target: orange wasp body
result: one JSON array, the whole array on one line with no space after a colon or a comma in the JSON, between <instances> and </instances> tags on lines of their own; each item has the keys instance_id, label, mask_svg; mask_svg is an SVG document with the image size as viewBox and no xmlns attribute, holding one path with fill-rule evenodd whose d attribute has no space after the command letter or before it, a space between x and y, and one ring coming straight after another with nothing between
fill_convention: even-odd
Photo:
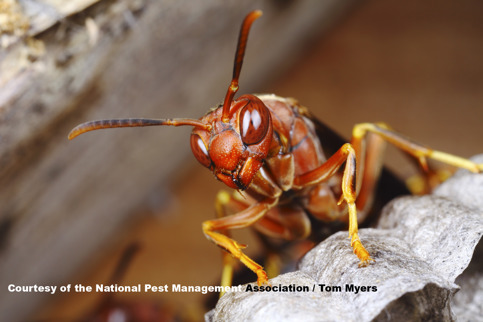
<instances>
[{"instance_id":1,"label":"orange wasp body","mask_svg":"<svg viewBox=\"0 0 483 322\"><path fill-rule=\"evenodd\" d=\"M427 157L475 172L483 171L483 167L468 160L424 147L411 141L382 124L363 123L355 126L350 143L343 144L329 159L325 157L311 117L308 111L294 100L273 95L244 95L234 100L249 32L252 22L261 15L261 11L252 11L244 20L240 33L235 59L234 74L223 104L199 119L131 119L94 121L82 124L73 129L69 135L69 139L88 131L105 128L162 125L182 126L187 125L194 127L191 137L191 147L194 155L201 164L212 171L217 179L223 182L229 187L238 190L239 194L220 193L216 200L217 218L203 222L203 231L206 237L238 259L258 276L258 284L268 283L268 278L263 268L241 251L245 247L228 236L228 230L252 226L262 234L287 240L301 239L310 235L311 227L308 213L323 221L348 220L351 245L360 262L360 266L366 266L373 260L360 241L358 234L358 220L362 220L371 204L375 184L380 174L382 149L385 140L415 157L425 169ZM222 285L231 284L231 273L224 273Z\"/></svg>"}]
</instances>

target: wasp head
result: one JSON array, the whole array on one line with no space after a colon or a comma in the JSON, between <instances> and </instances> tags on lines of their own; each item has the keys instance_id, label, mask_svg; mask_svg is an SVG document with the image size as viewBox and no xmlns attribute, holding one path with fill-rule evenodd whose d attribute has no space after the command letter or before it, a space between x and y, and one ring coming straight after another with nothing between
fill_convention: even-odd
<instances>
[{"instance_id":1,"label":"wasp head","mask_svg":"<svg viewBox=\"0 0 483 322\"><path fill-rule=\"evenodd\" d=\"M253 95L243 95L237 100L233 101L230 111L228 122L222 120L223 115L221 106L205 116L199 121L210 125L209 130L195 127L191 136L191 147L194 155L201 164L213 171L215 177L232 188L243 190L247 188L252 179L263 164L263 160L267 157L272 139L272 124L269 110L259 98Z\"/></svg>"}]
</instances>

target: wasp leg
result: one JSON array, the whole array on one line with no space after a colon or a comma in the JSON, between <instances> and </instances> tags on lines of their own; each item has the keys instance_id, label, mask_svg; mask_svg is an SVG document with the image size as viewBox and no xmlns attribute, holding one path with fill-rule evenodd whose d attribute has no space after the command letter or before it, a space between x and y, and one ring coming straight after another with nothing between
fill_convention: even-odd
<instances>
[{"instance_id":1,"label":"wasp leg","mask_svg":"<svg viewBox=\"0 0 483 322\"><path fill-rule=\"evenodd\" d=\"M417 187L423 191L429 189L431 182L438 173L433 173L428 170L426 159L429 158L439 161L448 165L466 169L473 172L483 172L483 164L477 164L469 160L449 154L431 149L414 142L410 139L394 131L387 125L383 123L362 123L354 126L351 143L356 152L357 160L365 160L365 163L358 162L357 167L357 206L358 210L366 210L371 206L376 183L382 168L382 156L385 144L387 142L392 144L403 151L414 157L428 175L427 182L418 182Z\"/></svg>"},{"instance_id":2,"label":"wasp leg","mask_svg":"<svg viewBox=\"0 0 483 322\"><path fill-rule=\"evenodd\" d=\"M260 219L266 214L268 210L275 206L278 201L277 199L267 198L235 214L221 218L210 220L203 222L202 227L205 236L217 245L225 250L235 258L240 260L245 265L255 273L257 274L257 279L258 285L268 284L268 279L263 267L258 264L241 251L247 246L238 243L221 232L225 230L238 229L250 226Z\"/></svg>"},{"instance_id":3,"label":"wasp leg","mask_svg":"<svg viewBox=\"0 0 483 322\"><path fill-rule=\"evenodd\" d=\"M357 168L357 207L359 214L358 221L362 222L367 215L369 210L373 203L374 193L378 179L379 179L383 165L383 156L385 149L386 143L383 138L372 133L364 138L365 144L362 146L351 142L356 152L356 157L358 161Z\"/></svg>"},{"instance_id":4,"label":"wasp leg","mask_svg":"<svg viewBox=\"0 0 483 322\"><path fill-rule=\"evenodd\" d=\"M269 278L278 276L282 270L282 266L288 262L298 260L303 253L298 253L294 254L294 250L284 242L280 243L278 241L282 240L289 241L305 239L310 233L311 229L311 223L304 209L299 206L291 205L289 206L280 206L273 208L252 227L258 232L258 236L266 251L265 270Z\"/></svg>"},{"instance_id":5,"label":"wasp leg","mask_svg":"<svg viewBox=\"0 0 483 322\"><path fill-rule=\"evenodd\" d=\"M227 216L229 212L236 208L238 211L242 210L248 207L248 206L234 199L232 195L225 191L220 191L217 195L215 201L215 209L217 218L222 218ZM226 251L222 251L223 265L221 281L222 290L220 293L220 298L225 292L225 287L232 285L233 275L235 263L233 256ZM227 229L220 232L229 237L231 237Z\"/></svg>"},{"instance_id":6,"label":"wasp leg","mask_svg":"<svg viewBox=\"0 0 483 322\"><path fill-rule=\"evenodd\" d=\"M338 204L340 205L344 200L347 204L349 217L349 235L351 239L351 245L354 252L360 260L359 266L366 266L373 260L361 242L358 235L358 230L357 213L355 201L356 197L356 153L352 145L347 143L343 145L340 149L323 164L319 167L302 175L298 176L294 179L294 186L300 188L314 185L326 181L336 173L343 163L345 163L342 180L342 194Z\"/></svg>"},{"instance_id":7,"label":"wasp leg","mask_svg":"<svg viewBox=\"0 0 483 322\"><path fill-rule=\"evenodd\" d=\"M412 141L412 140L390 129L387 125L380 123L376 124L372 123L362 123L356 125L353 129L352 138L351 142L355 149L357 154L361 153L362 141L368 132L376 134L381 137L386 141L392 144L398 148L408 153L417 159L422 167L426 170L427 166L426 158L430 158L455 167L466 169L472 172L478 173L483 171L483 164L477 164L470 160L446 153L428 148Z\"/></svg>"}]
</instances>

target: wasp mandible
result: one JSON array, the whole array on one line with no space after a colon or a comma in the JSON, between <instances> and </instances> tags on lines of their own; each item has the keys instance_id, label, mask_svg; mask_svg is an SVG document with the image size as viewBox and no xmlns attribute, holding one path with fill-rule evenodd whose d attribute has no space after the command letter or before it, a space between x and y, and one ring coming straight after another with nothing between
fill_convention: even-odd
<instances>
[{"instance_id":1,"label":"wasp mandible","mask_svg":"<svg viewBox=\"0 0 483 322\"><path fill-rule=\"evenodd\" d=\"M331 156L327 158L322 151L323 138L317 137L313 119L309 111L295 100L274 95L243 95L235 99L249 32L252 24L263 13L257 10L248 14L242 23L235 56L233 76L223 103L199 119L184 118L174 119L119 119L92 121L78 125L68 135L69 140L88 131L107 128L164 125L193 127L190 142L193 154L202 165L212 171L216 178L239 192L234 194L220 193L216 199L217 218L203 222L202 229L206 237L256 273L258 285L269 282L264 268L242 252L245 246L230 237L227 231L252 226L260 233L268 236L290 240L307 238L311 230L309 215L324 221L348 220L348 229L351 248L360 261L359 266L366 266L374 261L358 236L358 222L363 220L371 207L374 190L381 168L380 156L385 142L389 142L414 157L425 170L428 158L475 172L483 172L483 164L477 164L469 160L422 146L397 133L384 124L363 123L354 126L350 143L345 143ZM224 273L222 280L223 285L231 284L231 277ZM232 214L226 213L227 208L237 210ZM369 133L378 140L368 139Z\"/></svg>"}]
</instances>

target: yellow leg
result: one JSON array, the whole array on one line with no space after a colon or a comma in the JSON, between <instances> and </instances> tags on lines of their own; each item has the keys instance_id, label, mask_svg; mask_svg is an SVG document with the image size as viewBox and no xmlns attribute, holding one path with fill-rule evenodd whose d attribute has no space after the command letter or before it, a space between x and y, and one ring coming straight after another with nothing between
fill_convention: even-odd
<instances>
[{"instance_id":1,"label":"yellow leg","mask_svg":"<svg viewBox=\"0 0 483 322\"><path fill-rule=\"evenodd\" d=\"M371 261L375 261L370 257L369 253L362 244L359 238L358 233L358 228L357 219L356 208L354 203L350 203L348 206L349 214L349 236L351 239L351 244L353 251L360 260L359 267L364 267L370 264Z\"/></svg>"},{"instance_id":2,"label":"yellow leg","mask_svg":"<svg viewBox=\"0 0 483 322\"><path fill-rule=\"evenodd\" d=\"M223 291L220 292L220 298L225 292L224 290L226 286L230 286L232 285L234 266L235 264L233 258L228 252L222 251L223 265L221 279L221 286L223 287ZM229 193L225 191L220 191L217 195L215 202L215 209L217 218L221 218L226 216L225 205L229 204L231 197ZM227 230L224 234L228 234Z\"/></svg>"},{"instance_id":3,"label":"yellow leg","mask_svg":"<svg viewBox=\"0 0 483 322\"><path fill-rule=\"evenodd\" d=\"M247 246L240 244L221 232L232 229L237 229L247 227L253 224L264 216L269 209L276 205L279 200L273 199L267 199L257 203L235 214L217 219L205 221L202 226L205 236L217 245L225 250L235 258L239 260L250 269L257 274L257 281L259 285L266 284L269 282L267 276L262 266L258 264L241 251ZM228 265L224 274L222 283L227 283L227 279L231 283L230 271L232 266L228 261Z\"/></svg>"},{"instance_id":4,"label":"yellow leg","mask_svg":"<svg viewBox=\"0 0 483 322\"><path fill-rule=\"evenodd\" d=\"M433 150L414 142L400 134L391 130L387 125L380 123L376 124L370 123L362 123L356 125L353 130L352 138L351 142L358 154L361 152L362 141L368 132L374 133L381 137L386 141L415 157L425 170L427 167L426 158L430 158L455 167L466 169L472 172L478 173L483 171L483 164L477 164L470 160L446 153L439 151Z\"/></svg>"},{"instance_id":5,"label":"yellow leg","mask_svg":"<svg viewBox=\"0 0 483 322\"><path fill-rule=\"evenodd\" d=\"M362 244L358 236L358 228L356 204L355 205L356 195L356 153L351 144L344 144L340 149L323 164L319 167L294 179L294 184L298 187L303 187L317 184L327 180L335 174L345 162L345 166L342 179L342 194L340 199L338 205L345 201L348 205L349 219L349 236L351 239L351 245L354 252L360 260L360 266L366 266L369 262L373 261L368 252Z\"/></svg>"},{"instance_id":6,"label":"yellow leg","mask_svg":"<svg viewBox=\"0 0 483 322\"><path fill-rule=\"evenodd\" d=\"M235 201L229 193L225 191L220 191L217 195L215 201L215 205L216 217L218 218L227 217L227 208L247 208L248 206L239 204L241 203ZM226 251L222 251L222 258L223 265L221 279L221 286L223 287L223 291L220 292L220 297L224 295L225 291L224 292L225 287L229 287L232 286L233 277L234 271L234 267L236 263L232 255ZM226 229L223 234L230 236L228 231Z\"/></svg>"}]
</instances>

